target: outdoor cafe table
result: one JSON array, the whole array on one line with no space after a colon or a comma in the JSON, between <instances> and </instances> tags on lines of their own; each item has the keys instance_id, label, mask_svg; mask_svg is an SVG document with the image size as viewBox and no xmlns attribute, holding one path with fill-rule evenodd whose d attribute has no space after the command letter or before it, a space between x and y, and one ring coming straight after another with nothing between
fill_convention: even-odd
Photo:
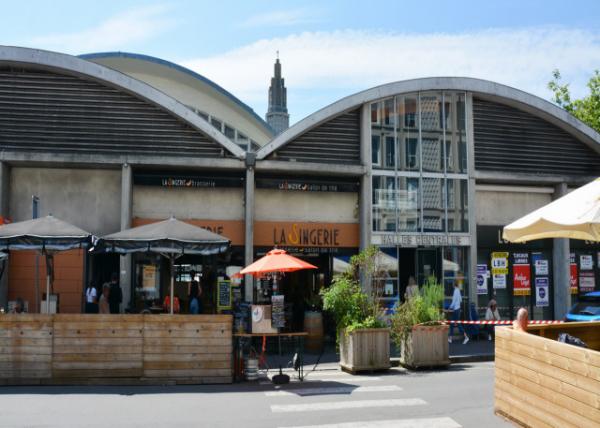
<instances>
[{"instance_id":1,"label":"outdoor cafe table","mask_svg":"<svg viewBox=\"0 0 600 428\"><path fill-rule=\"evenodd\" d=\"M248 342L251 342L252 338L257 337L263 337L263 345L259 357L259 362L262 361L266 363L266 356L265 345L267 338L278 338L278 352L281 357L281 338L283 337L294 340L298 354L298 377L301 382L304 379L303 364L304 338L309 334L306 332L290 332L286 333L233 333L234 340L235 352L234 354L236 359L234 379L237 381L241 380L241 367L240 365L243 358L244 343L244 339L249 339Z\"/></svg>"}]
</instances>

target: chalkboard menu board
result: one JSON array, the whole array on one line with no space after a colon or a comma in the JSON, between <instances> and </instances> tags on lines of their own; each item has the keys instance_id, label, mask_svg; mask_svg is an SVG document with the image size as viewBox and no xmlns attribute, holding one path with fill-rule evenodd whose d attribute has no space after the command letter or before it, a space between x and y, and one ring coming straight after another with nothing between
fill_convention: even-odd
<instances>
[{"instance_id":1,"label":"chalkboard menu board","mask_svg":"<svg viewBox=\"0 0 600 428\"><path fill-rule=\"evenodd\" d=\"M285 322L284 299L284 295L278 295L276 296L272 296L271 301L272 301L271 324L273 328L281 328L285 327Z\"/></svg>"},{"instance_id":2,"label":"chalkboard menu board","mask_svg":"<svg viewBox=\"0 0 600 428\"><path fill-rule=\"evenodd\" d=\"M231 301L231 280L218 280L218 309L231 309L232 304Z\"/></svg>"}]
</instances>

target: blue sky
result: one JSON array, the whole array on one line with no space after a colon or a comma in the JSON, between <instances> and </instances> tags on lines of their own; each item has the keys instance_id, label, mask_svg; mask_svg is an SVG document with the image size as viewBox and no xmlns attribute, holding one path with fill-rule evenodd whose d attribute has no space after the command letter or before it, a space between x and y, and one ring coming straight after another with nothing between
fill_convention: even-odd
<instances>
[{"instance_id":1,"label":"blue sky","mask_svg":"<svg viewBox=\"0 0 600 428\"><path fill-rule=\"evenodd\" d=\"M221 85L248 104L262 117L267 107L267 92L275 51L279 50L288 89L288 104L292 123L342 97L367 88L392 81L435 75L461 75L498 81L546 98L551 96L545 86L554 68L559 68L577 96L585 94L585 85L593 70L600 68L600 1L507 0L501 1L326 1L123 1L29 1L1 3L0 44L34 47L74 54L119 50L157 56L191 68Z\"/></svg>"}]
</instances>

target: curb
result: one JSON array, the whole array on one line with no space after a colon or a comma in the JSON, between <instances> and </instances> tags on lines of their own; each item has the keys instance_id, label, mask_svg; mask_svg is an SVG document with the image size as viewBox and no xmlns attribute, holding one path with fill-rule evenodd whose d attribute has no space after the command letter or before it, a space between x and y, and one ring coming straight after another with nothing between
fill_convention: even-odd
<instances>
[{"instance_id":1,"label":"curb","mask_svg":"<svg viewBox=\"0 0 600 428\"><path fill-rule=\"evenodd\" d=\"M489 362L495 360L495 354L480 354L478 355L455 355L449 357L451 364L461 363L482 362Z\"/></svg>"}]
</instances>

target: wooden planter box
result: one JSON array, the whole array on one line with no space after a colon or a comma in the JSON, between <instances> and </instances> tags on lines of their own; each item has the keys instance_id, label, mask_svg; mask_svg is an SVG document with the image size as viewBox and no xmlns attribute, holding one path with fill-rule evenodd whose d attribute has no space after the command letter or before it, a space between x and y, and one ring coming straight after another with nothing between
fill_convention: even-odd
<instances>
[{"instance_id":1,"label":"wooden planter box","mask_svg":"<svg viewBox=\"0 0 600 428\"><path fill-rule=\"evenodd\" d=\"M449 325L440 325L438 326L415 326L406 340L402 343L400 360L401 364L409 368L432 367L446 366L450 365L449 354L448 333Z\"/></svg>"},{"instance_id":2,"label":"wooden planter box","mask_svg":"<svg viewBox=\"0 0 600 428\"><path fill-rule=\"evenodd\" d=\"M495 412L514 421L523 426L532 427L544 426L561 427L587 427L600 426L600 322L589 322L529 327L528 333L516 331L509 327L496 328L495 361ZM587 343L589 349L557 342L558 334L563 332L578 337Z\"/></svg>"},{"instance_id":3,"label":"wooden planter box","mask_svg":"<svg viewBox=\"0 0 600 428\"><path fill-rule=\"evenodd\" d=\"M343 370L353 373L363 371L387 370L391 367L390 360L390 330L387 328L378 328L376 329L363 329L355 330L348 334L344 330L340 334L340 364Z\"/></svg>"}]
</instances>

